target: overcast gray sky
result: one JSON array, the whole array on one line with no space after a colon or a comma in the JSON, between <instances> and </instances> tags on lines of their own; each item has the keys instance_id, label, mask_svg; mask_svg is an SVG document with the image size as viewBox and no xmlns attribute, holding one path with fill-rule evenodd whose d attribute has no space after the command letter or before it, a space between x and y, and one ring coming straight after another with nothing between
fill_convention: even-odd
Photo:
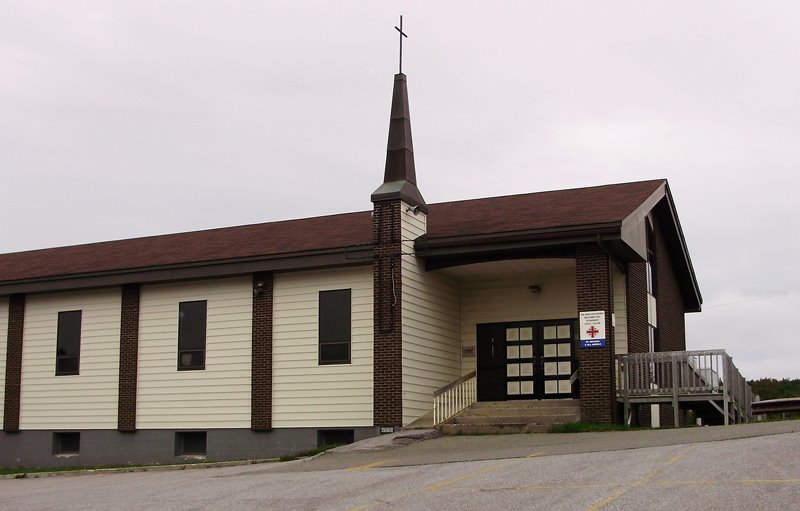
<instances>
[{"instance_id":1,"label":"overcast gray sky","mask_svg":"<svg viewBox=\"0 0 800 511\"><path fill-rule=\"evenodd\" d=\"M687 316L688 349L727 348L746 377L800 377L800 277L797 269L800 178L800 2L674 1L526 2L250 1L32 1L1 0L0 17L0 252L5 252L370 209L369 196L382 179L393 73L397 72L398 14L405 14L404 71L408 76L419 186L428 203L656 178L669 179L705 302L704 312Z\"/></svg>"}]
</instances>

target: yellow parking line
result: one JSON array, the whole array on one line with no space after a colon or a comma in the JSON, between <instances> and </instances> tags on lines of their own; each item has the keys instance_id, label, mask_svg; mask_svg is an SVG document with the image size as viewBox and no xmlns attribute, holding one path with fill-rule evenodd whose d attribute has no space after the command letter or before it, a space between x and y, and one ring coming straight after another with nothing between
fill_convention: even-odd
<instances>
[{"instance_id":1,"label":"yellow parking line","mask_svg":"<svg viewBox=\"0 0 800 511\"><path fill-rule=\"evenodd\" d=\"M693 444L668 460L667 462L653 470L645 476L624 487L621 491L611 495L591 506L587 511L598 511L606 506L622 497L633 489L644 485L648 483L653 479L666 467L680 460L690 451L697 447L697 444Z\"/></svg>"},{"instance_id":2,"label":"yellow parking line","mask_svg":"<svg viewBox=\"0 0 800 511\"><path fill-rule=\"evenodd\" d=\"M734 483L743 484L800 484L800 479L791 479L779 480L781 479L773 480L759 480L756 479L752 480L745 480L733 481Z\"/></svg>"},{"instance_id":3,"label":"yellow parking line","mask_svg":"<svg viewBox=\"0 0 800 511\"><path fill-rule=\"evenodd\" d=\"M378 467L383 465L393 460L383 460L364 465L357 466L351 467L346 469L346 471L361 471L370 469Z\"/></svg>"},{"instance_id":4,"label":"yellow parking line","mask_svg":"<svg viewBox=\"0 0 800 511\"><path fill-rule=\"evenodd\" d=\"M743 480L669 480L659 481L653 484L660 486L678 487L680 486L723 485L793 485L800 484L800 479L767 479L763 480L757 479L747 479Z\"/></svg>"},{"instance_id":5,"label":"yellow parking line","mask_svg":"<svg viewBox=\"0 0 800 511\"><path fill-rule=\"evenodd\" d=\"M367 504L352 508L350 508L346 511L363 511L372 507L373 507L378 504L377 502L373 502Z\"/></svg>"},{"instance_id":6,"label":"yellow parking line","mask_svg":"<svg viewBox=\"0 0 800 511\"><path fill-rule=\"evenodd\" d=\"M490 472L498 469L507 463L501 463L486 467L482 469L471 472L455 478L432 485L424 489L424 491L434 491L453 484L457 483L476 476L482 474Z\"/></svg>"}]
</instances>

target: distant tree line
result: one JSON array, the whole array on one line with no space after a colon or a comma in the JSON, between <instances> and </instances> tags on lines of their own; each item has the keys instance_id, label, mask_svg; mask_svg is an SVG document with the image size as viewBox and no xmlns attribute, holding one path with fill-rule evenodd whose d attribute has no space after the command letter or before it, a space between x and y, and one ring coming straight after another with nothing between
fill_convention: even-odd
<instances>
[{"instance_id":1,"label":"distant tree line","mask_svg":"<svg viewBox=\"0 0 800 511\"><path fill-rule=\"evenodd\" d=\"M800 397L800 379L783 379L779 380L772 378L762 378L762 379L750 381L751 386L754 393L759 396L761 400L765 400L794 397Z\"/></svg>"}]
</instances>

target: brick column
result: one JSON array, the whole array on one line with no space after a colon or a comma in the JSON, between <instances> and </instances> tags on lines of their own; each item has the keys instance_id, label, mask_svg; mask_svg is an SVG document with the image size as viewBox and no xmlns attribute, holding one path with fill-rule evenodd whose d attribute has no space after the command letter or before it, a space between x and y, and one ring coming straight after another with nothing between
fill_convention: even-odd
<instances>
[{"instance_id":1,"label":"brick column","mask_svg":"<svg viewBox=\"0 0 800 511\"><path fill-rule=\"evenodd\" d=\"M129 284L122 287L120 338L119 378L118 405L118 430L124 432L131 432L136 431L136 407L138 380L138 356L140 284Z\"/></svg>"},{"instance_id":2,"label":"brick column","mask_svg":"<svg viewBox=\"0 0 800 511\"><path fill-rule=\"evenodd\" d=\"M647 279L645 262L629 262L626 281L628 329L628 353L645 353L649 351L649 340L647 306Z\"/></svg>"},{"instance_id":3,"label":"brick column","mask_svg":"<svg viewBox=\"0 0 800 511\"><path fill-rule=\"evenodd\" d=\"M273 330L272 326L273 304L273 274L266 272L253 274L252 334L251 417L251 430L256 431L268 431L272 429L272 380L273 358Z\"/></svg>"},{"instance_id":4,"label":"brick column","mask_svg":"<svg viewBox=\"0 0 800 511\"><path fill-rule=\"evenodd\" d=\"M10 296L9 308L6 361L3 432L18 432L20 419L21 389L22 361L23 338L25 303L25 294L19 294Z\"/></svg>"},{"instance_id":5,"label":"brick column","mask_svg":"<svg viewBox=\"0 0 800 511\"><path fill-rule=\"evenodd\" d=\"M401 276L401 231L400 227L401 211L400 199L375 203L373 221L374 260L373 264L374 304L374 335L373 418L375 426L402 426L402 338L401 309L402 299Z\"/></svg>"},{"instance_id":6,"label":"brick column","mask_svg":"<svg viewBox=\"0 0 800 511\"><path fill-rule=\"evenodd\" d=\"M611 324L613 297L613 290L610 259L608 255L597 245L586 245L576 248L576 271L577 305L578 312L605 310L607 343L605 348L579 348L580 402L582 421L606 423L614 422L615 406L613 367L613 332Z\"/></svg>"}]
</instances>

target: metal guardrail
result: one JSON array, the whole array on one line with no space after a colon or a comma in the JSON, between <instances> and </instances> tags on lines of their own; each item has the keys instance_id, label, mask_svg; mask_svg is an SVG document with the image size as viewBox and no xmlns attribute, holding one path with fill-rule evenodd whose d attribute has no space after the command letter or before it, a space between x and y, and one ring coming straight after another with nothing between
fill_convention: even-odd
<instances>
[{"instance_id":1,"label":"metal guardrail","mask_svg":"<svg viewBox=\"0 0 800 511\"><path fill-rule=\"evenodd\" d=\"M626 419L632 403L648 403L669 402L673 404L675 424L678 424L679 402L707 400L724 416L724 423L748 421L752 418L753 391L734 364L731 357L723 350L707 350L626 354L616 356L618 398L624 402Z\"/></svg>"},{"instance_id":2,"label":"metal guardrail","mask_svg":"<svg viewBox=\"0 0 800 511\"><path fill-rule=\"evenodd\" d=\"M451 417L475 403L477 399L476 372L472 372L445 386L439 389L433 393L434 400L433 409L433 425L435 426L445 421Z\"/></svg>"},{"instance_id":3,"label":"metal guardrail","mask_svg":"<svg viewBox=\"0 0 800 511\"><path fill-rule=\"evenodd\" d=\"M783 398L752 402L752 411L755 415L775 413L793 413L800 412L800 397L795 397L791 398Z\"/></svg>"}]
</instances>

